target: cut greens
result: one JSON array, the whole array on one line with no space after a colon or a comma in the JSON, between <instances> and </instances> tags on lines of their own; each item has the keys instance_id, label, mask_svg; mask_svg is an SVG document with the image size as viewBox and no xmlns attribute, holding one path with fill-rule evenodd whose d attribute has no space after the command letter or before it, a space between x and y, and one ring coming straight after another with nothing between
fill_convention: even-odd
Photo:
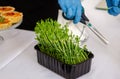
<instances>
[{"instance_id":1,"label":"cut greens","mask_svg":"<svg viewBox=\"0 0 120 79\"><path fill-rule=\"evenodd\" d=\"M4 17L0 15L0 22L4 22L5 18Z\"/></svg>"},{"instance_id":2,"label":"cut greens","mask_svg":"<svg viewBox=\"0 0 120 79\"><path fill-rule=\"evenodd\" d=\"M61 23L60 25L57 21L50 19L52 18L49 18L44 21L45 20L40 20L36 23L35 30L36 38L34 38L38 41L38 45L41 52L45 53L50 56L66 64L77 64L83 62L88 59L89 52L86 51L88 51L86 47L86 45L82 47L80 47L80 39L79 41L80 37L75 35L74 35L71 33L68 34L69 30L67 24L63 27L61 27Z\"/></svg>"}]
</instances>

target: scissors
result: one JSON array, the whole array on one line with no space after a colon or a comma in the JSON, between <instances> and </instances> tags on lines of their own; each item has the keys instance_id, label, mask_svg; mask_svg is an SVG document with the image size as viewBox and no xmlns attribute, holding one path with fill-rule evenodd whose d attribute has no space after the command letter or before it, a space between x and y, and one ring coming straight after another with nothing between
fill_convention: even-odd
<instances>
[{"instance_id":1,"label":"scissors","mask_svg":"<svg viewBox=\"0 0 120 79\"><path fill-rule=\"evenodd\" d=\"M103 43L108 44L109 43L107 39L94 27L89 21L89 20L86 16L84 12L85 11L83 11L80 22L87 26L88 26L89 29L100 39ZM69 19L65 17L64 13L62 13L63 17L68 20L72 20L74 19ZM84 10L84 9L83 8L83 10Z\"/></svg>"}]
</instances>

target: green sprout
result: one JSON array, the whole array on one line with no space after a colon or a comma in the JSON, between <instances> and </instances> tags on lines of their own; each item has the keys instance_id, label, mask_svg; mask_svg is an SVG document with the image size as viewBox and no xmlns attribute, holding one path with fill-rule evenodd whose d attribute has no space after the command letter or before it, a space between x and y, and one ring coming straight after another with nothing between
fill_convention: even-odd
<instances>
[{"instance_id":1,"label":"green sprout","mask_svg":"<svg viewBox=\"0 0 120 79\"><path fill-rule=\"evenodd\" d=\"M53 57L58 60L66 64L77 64L84 61L88 59L88 57L89 53L85 51L87 51L86 44L84 47L80 47L80 37L76 35L71 34L73 33L68 34L69 30L67 24L63 27L61 27L61 24L60 24L56 21L49 18L44 21L42 20L38 20L40 21L36 22L35 30L36 38L35 38L38 42L39 48L41 52L45 53L50 56Z\"/></svg>"}]
</instances>

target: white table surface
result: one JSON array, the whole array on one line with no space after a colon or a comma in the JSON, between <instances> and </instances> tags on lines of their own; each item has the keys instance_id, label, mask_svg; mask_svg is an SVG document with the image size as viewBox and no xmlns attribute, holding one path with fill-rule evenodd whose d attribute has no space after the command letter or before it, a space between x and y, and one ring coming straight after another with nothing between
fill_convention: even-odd
<instances>
[{"instance_id":1,"label":"white table surface","mask_svg":"<svg viewBox=\"0 0 120 79\"><path fill-rule=\"evenodd\" d=\"M86 44L89 50L93 52L94 56L92 63L91 69L89 73L78 78L79 79L120 79L120 47L119 39L120 41L120 16L118 16L114 17L110 15L105 11L100 10L96 10L95 7L98 3L101 0L86 0L82 2L85 8L86 14L89 18L92 24L94 24L99 31L109 40L109 44L107 45L106 45L102 42L87 28L86 29L86 30L89 35L89 37L85 44ZM33 36L28 46L18 55L11 62L1 69L0 70L0 79L64 79L64 78L58 75L42 66L38 64L37 59L36 52L34 49L35 44L36 46L36 42L33 38L34 38L34 34L32 34ZM27 36L26 39L28 39Z\"/></svg>"},{"instance_id":2,"label":"white table surface","mask_svg":"<svg viewBox=\"0 0 120 79\"><path fill-rule=\"evenodd\" d=\"M25 49L34 41L34 32L23 30L15 29L11 29L13 30L9 30L1 32L0 31L0 35L3 36L4 40L4 41L0 43L0 69L7 65L9 63L17 56Z\"/></svg>"}]
</instances>

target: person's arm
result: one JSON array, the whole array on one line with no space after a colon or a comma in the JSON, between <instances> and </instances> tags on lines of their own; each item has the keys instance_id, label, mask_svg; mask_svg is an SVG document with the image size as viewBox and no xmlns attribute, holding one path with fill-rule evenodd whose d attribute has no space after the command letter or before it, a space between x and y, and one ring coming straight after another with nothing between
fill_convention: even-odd
<instances>
[{"instance_id":1,"label":"person's arm","mask_svg":"<svg viewBox=\"0 0 120 79\"><path fill-rule=\"evenodd\" d=\"M120 14L120 0L106 0L108 8L108 13L114 16L118 16L116 15Z\"/></svg>"},{"instance_id":2,"label":"person's arm","mask_svg":"<svg viewBox=\"0 0 120 79\"><path fill-rule=\"evenodd\" d=\"M79 22L81 20L82 10L82 6L80 0L58 0L58 4L59 4L66 17L69 19L73 19L73 21L75 24Z\"/></svg>"}]
</instances>

